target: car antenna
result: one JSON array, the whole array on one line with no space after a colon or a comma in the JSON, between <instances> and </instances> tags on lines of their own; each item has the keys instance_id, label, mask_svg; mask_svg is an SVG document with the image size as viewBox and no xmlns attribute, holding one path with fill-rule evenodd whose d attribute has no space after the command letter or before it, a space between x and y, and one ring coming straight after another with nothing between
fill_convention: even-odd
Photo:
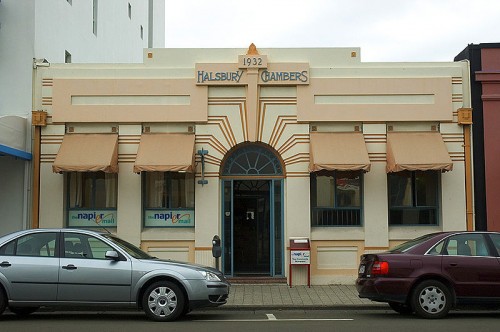
<instances>
[{"instance_id":1,"label":"car antenna","mask_svg":"<svg viewBox=\"0 0 500 332\"><path fill-rule=\"evenodd\" d=\"M109 234L112 234L107 228L100 224L102 223L98 222L97 218L98 220L97 216L95 220L96 225L97 225L104 230Z\"/></svg>"}]
</instances>

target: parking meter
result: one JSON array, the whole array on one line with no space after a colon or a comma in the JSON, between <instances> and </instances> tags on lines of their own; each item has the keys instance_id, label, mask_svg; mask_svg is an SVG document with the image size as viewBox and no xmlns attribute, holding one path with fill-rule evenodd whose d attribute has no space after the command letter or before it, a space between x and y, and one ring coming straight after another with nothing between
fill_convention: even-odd
<instances>
[{"instance_id":1,"label":"parking meter","mask_svg":"<svg viewBox=\"0 0 500 332\"><path fill-rule=\"evenodd\" d=\"M221 243L220 237L217 235L216 234L213 238L212 243L212 253L214 258L218 258L221 257L222 254Z\"/></svg>"},{"instance_id":2,"label":"parking meter","mask_svg":"<svg viewBox=\"0 0 500 332\"><path fill-rule=\"evenodd\" d=\"M222 254L221 241L219 236L218 235L214 235L212 242L212 254L215 259L216 263L216 267L219 271L219 258L220 258Z\"/></svg>"}]
</instances>

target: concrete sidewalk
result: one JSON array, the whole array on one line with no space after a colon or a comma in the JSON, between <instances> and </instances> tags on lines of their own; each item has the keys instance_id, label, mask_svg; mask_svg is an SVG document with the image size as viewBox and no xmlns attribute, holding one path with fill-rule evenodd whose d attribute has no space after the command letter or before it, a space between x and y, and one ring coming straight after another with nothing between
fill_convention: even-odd
<instances>
[{"instance_id":1,"label":"concrete sidewalk","mask_svg":"<svg viewBox=\"0 0 500 332\"><path fill-rule=\"evenodd\" d=\"M312 309L343 308L364 308L368 309L383 308L388 308L388 304L372 302L366 299L360 299L354 285L340 285L304 286L296 286L290 287L285 284L233 284L230 289L230 293L227 304L222 307L226 309L250 309L281 308Z\"/></svg>"}]
</instances>

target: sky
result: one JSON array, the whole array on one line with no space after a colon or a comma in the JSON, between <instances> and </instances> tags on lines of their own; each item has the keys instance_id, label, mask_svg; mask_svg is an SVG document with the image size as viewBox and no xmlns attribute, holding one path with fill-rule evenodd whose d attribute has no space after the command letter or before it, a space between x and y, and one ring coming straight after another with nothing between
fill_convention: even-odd
<instances>
[{"instance_id":1,"label":"sky","mask_svg":"<svg viewBox=\"0 0 500 332\"><path fill-rule=\"evenodd\" d=\"M450 61L470 43L500 43L500 0L280 0L166 0L166 48L247 48L253 42L258 48L361 47L361 62L405 62Z\"/></svg>"}]
</instances>

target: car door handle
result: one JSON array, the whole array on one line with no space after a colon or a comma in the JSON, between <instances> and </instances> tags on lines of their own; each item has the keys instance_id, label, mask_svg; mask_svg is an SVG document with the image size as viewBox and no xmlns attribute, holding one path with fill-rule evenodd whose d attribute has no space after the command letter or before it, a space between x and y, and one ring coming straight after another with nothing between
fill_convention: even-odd
<instances>
[{"instance_id":1,"label":"car door handle","mask_svg":"<svg viewBox=\"0 0 500 332\"><path fill-rule=\"evenodd\" d=\"M62 269L69 270L74 270L78 268L72 264L68 264L70 265L62 266Z\"/></svg>"},{"instance_id":2,"label":"car door handle","mask_svg":"<svg viewBox=\"0 0 500 332\"><path fill-rule=\"evenodd\" d=\"M459 263L450 263L449 265L454 267L459 265L457 264Z\"/></svg>"},{"instance_id":3,"label":"car door handle","mask_svg":"<svg viewBox=\"0 0 500 332\"><path fill-rule=\"evenodd\" d=\"M4 261L0 263L0 267L10 267L11 265L8 261Z\"/></svg>"}]
</instances>

